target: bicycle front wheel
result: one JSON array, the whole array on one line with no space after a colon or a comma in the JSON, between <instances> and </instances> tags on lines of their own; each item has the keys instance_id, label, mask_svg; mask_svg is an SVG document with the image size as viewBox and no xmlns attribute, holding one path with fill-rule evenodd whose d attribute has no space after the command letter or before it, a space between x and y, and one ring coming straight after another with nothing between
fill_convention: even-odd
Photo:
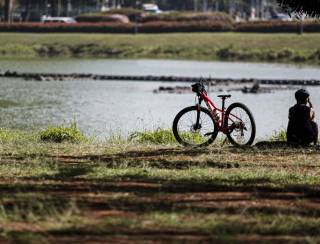
<instances>
[{"instance_id":1,"label":"bicycle front wheel","mask_svg":"<svg viewBox=\"0 0 320 244\"><path fill-rule=\"evenodd\" d=\"M209 110L203 107L200 107L200 111L197 106L192 106L184 109L179 112L176 116L173 123L173 133L177 141L181 144L185 146L206 146L212 143L215 139L218 133L218 128Z\"/></svg>"},{"instance_id":2,"label":"bicycle front wheel","mask_svg":"<svg viewBox=\"0 0 320 244\"><path fill-rule=\"evenodd\" d=\"M225 117L224 125L228 127L228 132L226 133L227 137L231 143L231 144L241 146L247 145L251 145L254 141L256 132L256 128L254 119L250 111L244 104L238 103L232 103L228 108L226 112Z\"/></svg>"}]
</instances>

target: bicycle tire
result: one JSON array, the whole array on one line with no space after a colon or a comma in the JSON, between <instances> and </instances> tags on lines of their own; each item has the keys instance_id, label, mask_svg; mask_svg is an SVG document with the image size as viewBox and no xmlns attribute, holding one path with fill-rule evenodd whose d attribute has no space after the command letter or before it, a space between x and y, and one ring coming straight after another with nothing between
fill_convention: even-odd
<instances>
[{"instance_id":1,"label":"bicycle tire","mask_svg":"<svg viewBox=\"0 0 320 244\"><path fill-rule=\"evenodd\" d=\"M239 146L247 146L252 145L252 144L254 141L256 133L256 127L254 118L251 112L247 106L241 103L232 103L227 109L225 114L224 125L227 126L228 126L229 119L230 113L232 116L232 110L234 110L237 108L239 108L243 110L247 115L250 121L251 127L251 133L247 141L243 143L243 144L236 141L232 134L234 131L235 130L229 131L231 132L226 133L227 137L231 144ZM244 125L247 126L247 124Z\"/></svg>"},{"instance_id":2,"label":"bicycle tire","mask_svg":"<svg viewBox=\"0 0 320 244\"><path fill-rule=\"evenodd\" d=\"M208 136L208 140L207 140L203 142L196 143L192 143L183 138L183 132L179 130L179 122L181 122L182 117L188 113L193 112L193 110L196 114L198 110L198 106L191 106L183 109L176 115L173 124L172 128L174 136L178 142L184 146L191 146L202 147L207 146L214 142L217 136L218 132L218 127L214 119L211 114L211 113L207 108L201 107L200 108L200 119L202 114L206 116L209 120L210 118L210 123L212 123L212 132L211 129L205 134L211 134L209 135ZM193 135L197 136L195 131L191 131L195 121L191 121L190 127L190 132L193 133L191 136L192 139ZM200 136L198 133L198 138L200 138ZM190 138L189 134L186 136ZM187 132L184 133L189 133L189 131Z\"/></svg>"}]
</instances>

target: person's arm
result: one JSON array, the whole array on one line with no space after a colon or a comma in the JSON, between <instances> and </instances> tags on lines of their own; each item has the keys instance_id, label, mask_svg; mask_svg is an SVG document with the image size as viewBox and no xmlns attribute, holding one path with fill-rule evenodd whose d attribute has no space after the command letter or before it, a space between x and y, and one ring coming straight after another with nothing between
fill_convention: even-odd
<instances>
[{"instance_id":1,"label":"person's arm","mask_svg":"<svg viewBox=\"0 0 320 244\"><path fill-rule=\"evenodd\" d=\"M315 111L313 105L310 100L311 99L308 99L308 103L310 108L310 116L311 120L314 120L315 118Z\"/></svg>"}]
</instances>

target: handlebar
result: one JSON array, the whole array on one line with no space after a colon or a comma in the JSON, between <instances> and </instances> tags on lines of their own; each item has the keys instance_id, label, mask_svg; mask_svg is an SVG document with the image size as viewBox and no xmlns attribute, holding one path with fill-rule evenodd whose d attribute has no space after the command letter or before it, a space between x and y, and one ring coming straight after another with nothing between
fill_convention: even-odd
<instances>
[{"instance_id":1,"label":"handlebar","mask_svg":"<svg viewBox=\"0 0 320 244\"><path fill-rule=\"evenodd\" d=\"M201 78L197 81L198 82L194 84L190 87L192 87L192 91L196 93L198 97L199 95L200 97L200 95L202 92L207 93L205 87L204 82L206 82L206 80L202 78Z\"/></svg>"}]
</instances>

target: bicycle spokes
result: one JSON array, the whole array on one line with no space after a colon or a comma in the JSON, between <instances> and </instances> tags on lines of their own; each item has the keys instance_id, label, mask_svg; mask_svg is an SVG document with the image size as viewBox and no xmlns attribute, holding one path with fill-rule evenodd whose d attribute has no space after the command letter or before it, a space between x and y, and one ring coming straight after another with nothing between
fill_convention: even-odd
<instances>
[{"instance_id":1,"label":"bicycle spokes","mask_svg":"<svg viewBox=\"0 0 320 244\"><path fill-rule=\"evenodd\" d=\"M197 146L201 146L209 144L214 140L218 132L217 127L210 113L207 109L195 107L188 107L180 112L176 117L174 121L173 127L173 131L176 138L179 142L185 145Z\"/></svg>"},{"instance_id":2,"label":"bicycle spokes","mask_svg":"<svg viewBox=\"0 0 320 244\"><path fill-rule=\"evenodd\" d=\"M242 145L247 145L252 139L253 129L252 124L253 124L251 116L248 112L244 107L238 106L239 107L234 107L230 112L227 119L227 124L228 132L227 134L230 141L235 144Z\"/></svg>"}]
</instances>

